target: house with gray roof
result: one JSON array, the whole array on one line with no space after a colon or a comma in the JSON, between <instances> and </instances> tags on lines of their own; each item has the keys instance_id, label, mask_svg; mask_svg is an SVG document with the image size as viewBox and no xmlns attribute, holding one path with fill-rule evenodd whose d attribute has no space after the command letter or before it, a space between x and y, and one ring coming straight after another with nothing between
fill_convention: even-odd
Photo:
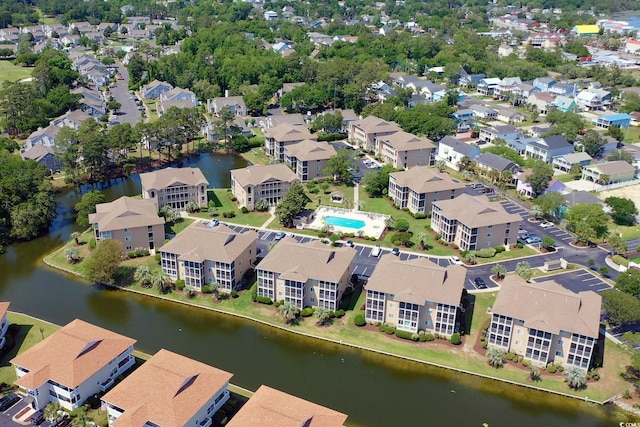
<instances>
[{"instance_id":1,"label":"house with gray roof","mask_svg":"<svg viewBox=\"0 0 640 427\"><path fill-rule=\"evenodd\" d=\"M25 148L28 150L37 145L41 145L49 147L53 147L55 144L55 139L61 128L61 127L51 124L45 128L39 129L31 134L27 139Z\"/></svg>"},{"instance_id":2,"label":"house with gray roof","mask_svg":"<svg viewBox=\"0 0 640 427\"><path fill-rule=\"evenodd\" d=\"M500 126L495 126L483 128L480 131L479 136L479 140L485 142L492 143L495 139L499 138L506 141L507 140L516 138L520 133L516 127L512 125L504 125ZM496 113L497 116L497 110Z\"/></svg>"},{"instance_id":3,"label":"house with gray roof","mask_svg":"<svg viewBox=\"0 0 640 427\"><path fill-rule=\"evenodd\" d=\"M605 185L610 183L614 183L634 180L637 172L634 166L625 161L613 161L585 166L582 170L582 179L591 181Z\"/></svg>"},{"instance_id":4,"label":"house with gray roof","mask_svg":"<svg viewBox=\"0 0 640 427\"><path fill-rule=\"evenodd\" d=\"M170 83L155 80L141 87L140 92L142 97L146 99L155 99L160 98L161 95L173 89L173 87Z\"/></svg>"},{"instance_id":5,"label":"house with gray roof","mask_svg":"<svg viewBox=\"0 0 640 427\"><path fill-rule=\"evenodd\" d=\"M268 201L271 208L277 206L294 182L300 182L298 176L286 165L282 163L267 165L254 165L244 168L231 170L231 189L233 194L238 200L238 204L245 207L250 210L254 209L257 202L264 199Z\"/></svg>"},{"instance_id":6,"label":"house with gray roof","mask_svg":"<svg viewBox=\"0 0 640 427\"><path fill-rule=\"evenodd\" d=\"M158 210L166 205L181 211L185 210L186 205L190 202L196 203L199 207L203 207L207 206L207 188L209 183L199 168L171 168L160 169L152 172L140 174L142 189L142 199L154 199Z\"/></svg>"},{"instance_id":7,"label":"house with gray roof","mask_svg":"<svg viewBox=\"0 0 640 427\"><path fill-rule=\"evenodd\" d=\"M398 208L406 209L415 214L429 214L432 210L432 203L439 200L448 199L452 199L463 193L466 187L464 183L452 178L448 174L440 172L437 168L413 167L405 171L394 172L389 175L389 181L388 194Z\"/></svg>"},{"instance_id":8,"label":"house with gray roof","mask_svg":"<svg viewBox=\"0 0 640 427\"><path fill-rule=\"evenodd\" d=\"M233 113L238 116L247 116L247 109L244 100L242 96L226 96L224 97L219 97L207 100L207 111L216 115L219 115L222 108L227 107Z\"/></svg>"},{"instance_id":9,"label":"house with gray roof","mask_svg":"<svg viewBox=\"0 0 640 427\"><path fill-rule=\"evenodd\" d=\"M40 164L42 164L53 173L60 172L62 167L60 160L56 157L51 147L42 145L36 145L31 148L21 153L21 157L25 160L33 160Z\"/></svg>"},{"instance_id":10,"label":"house with gray roof","mask_svg":"<svg viewBox=\"0 0 640 427\"><path fill-rule=\"evenodd\" d=\"M491 171L496 171L501 175L506 172L510 173L514 177L520 170L519 165L501 156L488 152L484 152L474 160L478 169L486 174L487 174Z\"/></svg>"},{"instance_id":11,"label":"house with gray roof","mask_svg":"<svg viewBox=\"0 0 640 427\"><path fill-rule=\"evenodd\" d=\"M422 331L449 337L454 333L466 275L466 269L459 265L439 266L425 257L418 257L408 260L402 260L392 254L384 254L367 282L366 291L365 318L368 322L391 324L399 330L415 333Z\"/></svg>"},{"instance_id":12,"label":"house with gray roof","mask_svg":"<svg viewBox=\"0 0 640 427\"><path fill-rule=\"evenodd\" d=\"M557 135L538 139L538 140L528 143L525 150L525 156L544 161L547 163L551 163L554 157L569 154L574 152L574 148L563 135Z\"/></svg>"},{"instance_id":13,"label":"house with gray roof","mask_svg":"<svg viewBox=\"0 0 640 427\"><path fill-rule=\"evenodd\" d=\"M575 152L555 157L552 162L552 165L556 168L568 173L574 165L578 165L581 167L589 165L593 159L590 155L585 152Z\"/></svg>"},{"instance_id":14,"label":"house with gray roof","mask_svg":"<svg viewBox=\"0 0 640 427\"><path fill-rule=\"evenodd\" d=\"M453 137L446 136L438 142L438 147L436 157L436 161L440 160L444 161L447 166L458 171L459 163L464 157L469 157L470 159L474 159L481 154L480 149L475 145L468 144Z\"/></svg>"}]
</instances>

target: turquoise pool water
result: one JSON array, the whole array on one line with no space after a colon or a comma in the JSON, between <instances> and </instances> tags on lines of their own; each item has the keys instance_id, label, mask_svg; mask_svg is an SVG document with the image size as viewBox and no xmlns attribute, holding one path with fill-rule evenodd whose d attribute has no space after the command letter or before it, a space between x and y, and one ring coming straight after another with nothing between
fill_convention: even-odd
<instances>
[{"instance_id":1,"label":"turquoise pool water","mask_svg":"<svg viewBox=\"0 0 640 427\"><path fill-rule=\"evenodd\" d=\"M326 223L332 225L342 227L355 229L359 229L365 226L365 222L361 220L357 220L348 218L332 216L325 216L323 218Z\"/></svg>"}]
</instances>

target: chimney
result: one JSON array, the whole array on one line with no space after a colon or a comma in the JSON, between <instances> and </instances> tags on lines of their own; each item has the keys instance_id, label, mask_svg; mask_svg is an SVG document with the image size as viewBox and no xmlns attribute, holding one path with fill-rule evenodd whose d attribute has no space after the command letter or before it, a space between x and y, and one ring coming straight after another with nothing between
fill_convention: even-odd
<instances>
[{"instance_id":1,"label":"chimney","mask_svg":"<svg viewBox=\"0 0 640 427\"><path fill-rule=\"evenodd\" d=\"M224 97L227 98L229 97L229 91L227 88L224 93Z\"/></svg>"}]
</instances>

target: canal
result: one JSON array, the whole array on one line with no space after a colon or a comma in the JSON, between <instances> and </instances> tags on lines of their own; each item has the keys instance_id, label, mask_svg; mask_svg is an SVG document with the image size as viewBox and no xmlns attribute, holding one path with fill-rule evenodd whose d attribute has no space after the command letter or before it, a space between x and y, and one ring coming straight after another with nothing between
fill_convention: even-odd
<instances>
[{"instance_id":1,"label":"canal","mask_svg":"<svg viewBox=\"0 0 640 427\"><path fill-rule=\"evenodd\" d=\"M492 426L556 426L607 427L633 421L633 416L623 414L610 405L603 407L418 364L384 357L294 335L230 317L92 285L43 265L41 260L44 255L67 240L71 232L76 230L73 207L81 195L73 191L67 191L58 197L58 214L48 235L31 242L12 245L0 259L0 300L11 302L11 310L25 313L59 324L80 318L137 339L136 349L150 353L166 348L233 373L232 383L253 390L265 384L349 414L349 425L379 427L398 426L480 426L485 422ZM229 169L246 166L246 162L238 157L223 155L203 155L184 166L199 166L213 187L229 186ZM140 194L140 177L134 176L126 180L117 180L104 190L109 201L124 195Z\"/></svg>"}]
</instances>

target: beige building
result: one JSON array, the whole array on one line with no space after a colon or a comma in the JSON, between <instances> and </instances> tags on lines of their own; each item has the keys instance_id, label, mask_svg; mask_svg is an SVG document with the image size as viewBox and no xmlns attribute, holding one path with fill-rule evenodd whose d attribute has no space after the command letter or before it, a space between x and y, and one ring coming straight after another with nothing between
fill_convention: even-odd
<instances>
[{"instance_id":1,"label":"beige building","mask_svg":"<svg viewBox=\"0 0 640 427\"><path fill-rule=\"evenodd\" d=\"M332 247L315 240L302 244L291 238L287 237L280 241L264 258L257 267L258 289L258 295L269 298L275 301L291 301L297 308L312 307L321 307L328 310L337 310L343 293L349 284L350 276L353 269L352 264L356 254L356 249L349 247Z\"/></svg>"},{"instance_id":2,"label":"beige building","mask_svg":"<svg viewBox=\"0 0 640 427\"><path fill-rule=\"evenodd\" d=\"M457 314L461 301L466 274L465 268L458 265L450 265L444 269L423 256L404 261L391 254L385 254L381 258L366 285L366 306L365 317L368 322L392 324L398 329L415 333L421 330L449 337L455 332Z\"/></svg>"},{"instance_id":3,"label":"beige building","mask_svg":"<svg viewBox=\"0 0 640 427\"><path fill-rule=\"evenodd\" d=\"M267 386L262 385L249 400L228 423L226 427L284 427L289 426L294 427L343 427L348 416L328 408L285 393Z\"/></svg>"},{"instance_id":4,"label":"beige building","mask_svg":"<svg viewBox=\"0 0 640 427\"><path fill-rule=\"evenodd\" d=\"M173 280L183 279L187 285L201 292L203 286L215 282L222 283L222 292L230 292L240 282L244 274L255 264L257 233L253 230L242 233L238 233L225 225L221 224L214 226L204 222L196 222L188 227L171 240L160 249L162 270Z\"/></svg>"},{"instance_id":5,"label":"beige building","mask_svg":"<svg viewBox=\"0 0 640 427\"><path fill-rule=\"evenodd\" d=\"M152 199L156 200L157 208L159 209L166 205L170 206L179 210L183 211L188 203L192 201L196 203L201 207L206 207L208 202L207 197L207 188L209 184L199 168L167 168L151 172L140 174L142 189L142 195L143 199Z\"/></svg>"},{"instance_id":6,"label":"beige building","mask_svg":"<svg viewBox=\"0 0 640 427\"><path fill-rule=\"evenodd\" d=\"M161 349L140 367L100 399L107 408L109 427L120 427L160 426L165 427L209 427L212 423L212 417L225 403L229 398L228 387L232 374L167 350Z\"/></svg>"},{"instance_id":7,"label":"beige building","mask_svg":"<svg viewBox=\"0 0 640 427\"><path fill-rule=\"evenodd\" d=\"M285 160L285 147L289 145L298 143L307 140L317 141L317 137L310 133L306 126L298 126L287 123L284 123L265 130L265 150L267 155L272 158L278 160Z\"/></svg>"},{"instance_id":8,"label":"beige building","mask_svg":"<svg viewBox=\"0 0 640 427\"><path fill-rule=\"evenodd\" d=\"M600 333L601 296L592 291L585 291L575 294L553 281L547 281L536 283L528 283L514 275L508 275L501 284L500 290L492 309L492 320L487 336L489 346L497 347L522 356L538 366L545 366L550 362L587 369L590 365L594 349Z\"/></svg>"},{"instance_id":9,"label":"beige building","mask_svg":"<svg viewBox=\"0 0 640 427\"><path fill-rule=\"evenodd\" d=\"M515 244L517 240L517 234L522 218L517 214L509 214L500 203L491 203L486 196L471 196L467 194L462 194L454 199L437 201L432 203L431 228L440 235L443 240L449 243L454 243L462 250L479 250L483 248Z\"/></svg>"},{"instance_id":10,"label":"beige building","mask_svg":"<svg viewBox=\"0 0 640 427\"><path fill-rule=\"evenodd\" d=\"M125 251L132 251L138 249L148 249L152 251L163 245L165 235L164 228L165 219L159 216L155 201L148 199L137 199L124 196L112 202L96 204L96 213L89 214L89 222L93 227L96 242L106 239L113 239L121 242Z\"/></svg>"},{"instance_id":11,"label":"beige building","mask_svg":"<svg viewBox=\"0 0 640 427\"><path fill-rule=\"evenodd\" d=\"M113 386L118 377L134 365L133 347L135 340L88 323L81 320L76 319L10 361L16 372L17 379L14 383L27 392L33 399L34 409L43 409L50 403L58 403L68 411L81 407L85 400L93 395L104 391Z\"/></svg>"},{"instance_id":12,"label":"beige building","mask_svg":"<svg viewBox=\"0 0 640 427\"><path fill-rule=\"evenodd\" d=\"M401 131L400 127L395 123L386 121L374 116L367 116L369 117L352 122L349 127L348 138L351 143L368 150L375 151L375 139L386 136Z\"/></svg>"},{"instance_id":13,"label":"beige building","mask_svg":"<svg viewBox=\"0 0 640 427\"><path fill-rule=\"evenodd\" d=\"M428 214L432 213L432 203L439 200L452 199L464 193L465 185L459 181L451 178L448 174L440 172L437 168L413 167L406 171L394 172L389 175L389 183L388 194L393 200L396 206L402 209L408 208L411 213Z\"/></svg>"},{"instance_id":14,"label":"beige building","mask_svg":"<svg viewBox=\"0 0 640 427\"><path fill-rule=\"evenodd\" d=\"M636 174L636 170L634 166L625 161L615 161L590 165L583 167L582 172L582 179L604 184L614 183L633 180Z\"/></svg>"},{"instance_id":15,"label":"beige building","mask_svg":"<svg viewBox=\"0 0 640 427\"><path fill-rule=\"evenodd\" d=\"M285 147L285 164L291 168L301 182L307 182L318 178L322 178L326 176L324 172L328 161L332 157L336 155L337 151L332 145L326 142L306 140Z\"/></svg>"},{"instance_id":16,"label":"beige building","mask_svg":"<svg viewBox=\"0 0 640 427\"><path fill-rule=\"evenodd\" d=\"M299 182L300 180L292 170L282 163L270 165L255 165L240 169L234 169L230 171L231 175L231 189L233 194L238 200L239 206L245 206L248 210L253 210L257 202L263 199L268 201L270 207L275 207L282 199L294 182Z\"/></svg>"},{"instance_id":17,"label":"beige building","mask_svg":"<svg viewBox=\"0 0 640 427\"><path fill-rule=\"evenodd\" d=\"M375 137L375 150L377 155L381 158L384 163L392 165L395 169L407 169L416 166L431 166L435 164L436 146L430 139L416 136L412 134L402 131L398 131L387 135Z\"/></svg>"}]
</instances>

